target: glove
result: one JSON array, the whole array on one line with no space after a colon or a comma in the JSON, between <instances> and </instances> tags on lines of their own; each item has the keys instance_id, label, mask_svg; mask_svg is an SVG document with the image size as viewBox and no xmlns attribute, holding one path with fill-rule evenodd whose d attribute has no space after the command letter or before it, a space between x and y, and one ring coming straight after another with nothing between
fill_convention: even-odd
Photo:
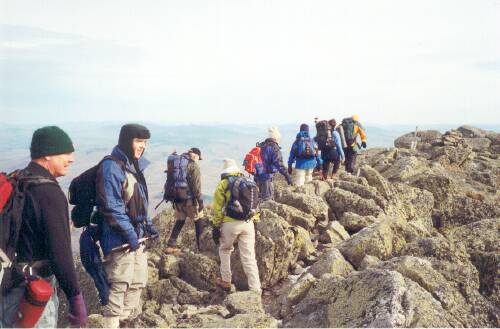
<instances>
[{"instance_id":1,"label":"glove","mask_svg":"<svg viewBox=\"0 0 500 329\"><path fill-rule=\"evenodd\" d=\"M220 229L217 227L213 227L212 234L212 238L216 245L219 245L220 241L220 234L221 236Z\"/></svg>"},{"instance_id":2,"label":"glove","mask_svg":"<svg viewBox=\"0 0 500 329\"><path fill-rule=\"evenodd\" d=\"M366 142L363 141L362 143L362 147L366 149L367 145Z\"/></svg>"},{"instance_id":3,"label":"glove","mask_svg":"<svg viewBox=\"0 0 500 329\"><path fill-rule=\"evenodd\" d=\"M137 238L136 238L131 241L129 241L129 246L128 250L131 252L135 251L139 249L140 245Z\"/></svg>"},{"instance_id":4,"label":"glove","mask_svg":"<svg viewBox=\"0 0 500 329\"><path fill-rule=\"evenodd\" d=\"M71 327L81 328L85 328L87 325L87 312L84 300L81 293L77 295L69 298L70 311L68 316Z\"/></svg>"},{"instance_id":5,"label":"glove","mask_svg":"<svg viewBox=\"0 0 500 329\"><path fill-rule=\"evenodd\" d=\"M288 174L291 175L292 175L293 171L293 170L292 166L289 166L288 169Z\"/></svg>"},{"instance_id":6,"label":"glove","mask_svg":"<svg viewBox=\"0 0 500 329\"><path fill-rule=\"evenodd\" d=\"M199 199L198 202L198 212L201 212L204 208L204 204L203 199Z\"/></svg>"},{"instance_id":7,"label":"glove","mask_svg":"<svg viewBox=\"0 0 500 329\"><path fill-rule=\"evenodd\" d=\"M151 237L153 239L157 239L159 237L159 233L155 227L151 224L150 225L146 225L146 229L145 230L147 235Z\"/></svg>"}]
</instances>

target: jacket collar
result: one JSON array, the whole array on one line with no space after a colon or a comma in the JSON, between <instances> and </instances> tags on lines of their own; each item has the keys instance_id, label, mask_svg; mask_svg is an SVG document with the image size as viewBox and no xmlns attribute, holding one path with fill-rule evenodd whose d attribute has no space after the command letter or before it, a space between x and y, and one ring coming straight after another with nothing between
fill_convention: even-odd
<instances>
[{"instance_id":1,"label":"jacket collar","mask_svg":"<svg viewBox=\"0 0 500 329\"><path fill-rule=\"evenodd\" d=\"M308 132L306 131L300 131L296 136L297 139L302 138L306 138L310 137Z\"/></svg>"},{"instance_id":2,"label":"jacket collar","mask_svg":"<svg viewBox=\"0 0 500 329\"><path fill-rule=\"evenodd\" d=\"M113 148L111 155L115 157L124 162L128 170L134 173L136 172L135 168L126 155L119 147L118 145ZM138 160L138 162L139 169L142 173L150 163L144 156L140 156L142 157Z\"/></svg>"},{"instance_id":3,"label":"jacket collar","mask_svg":"<svg viewBox=\"0 0 500 329\"><path fill-rule=\"evenodd\" d=\"M25 169L26 172L34 176L41 176L57 182L56 178L46 169L40 165L35 162L31 161Z\"/></svg>"}]
</instances>

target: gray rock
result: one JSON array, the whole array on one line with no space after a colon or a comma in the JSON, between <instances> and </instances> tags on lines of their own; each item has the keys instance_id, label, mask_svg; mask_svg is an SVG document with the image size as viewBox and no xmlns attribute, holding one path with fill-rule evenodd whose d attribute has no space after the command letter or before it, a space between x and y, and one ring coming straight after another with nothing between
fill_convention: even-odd
<instances>
[{"instance_id":1,"label":"gray rock","mask_svg":"<svg viewBox=\"0 0 500 329\"><path fill-rule=\"evenodd\" d=\"M456 129L462 133L463 137L470 138L482 138L486 137L487 133L487 132L481 129L472 126L466 125L460 127Z\"/></svg>"},{"instance_id":2,"label":"gray rock","mask_svg":"<svg viewBox=\"0 0 500 329\"><path fill-rule=\"evenodd\" d=\"M285 204L278 203L272 200L261 203L260 208L263 209L268 209L273 212L282 217L289 223L292 225L299 226L307 230L311 230L314 226L316 222L316 218L312 215L308 213L303 212L296 208Z\"/></svg>"},{"instance_id":3,"label":"gray rock","mask_svg":"<svg viewBox=\"0 0 500 329\"><path fill-rule=\"evenodd\" d=\"M376 217L384 211L378 206L374 200L370 199L364 199L357 195L351 192L342 189L336 188L329 191L325 194L325 198L333 212L337 218L341 218L344 212L351 212L360 215L364 216L371 215Z\"/></svg>"},{"instance_id":4,"label":"gray rock","mask_svg":"<svg viewBox=\"0 0 500 329\"><path fill-rule=\"evenodd\" d=\"M355 233L359 232L362 229L380 220L372 216L363 216L350 212L345 212L342 216L339 221L340 223L348 232Z\"/></svg>"},{"instance_id":5,"label":"gray rock","mask_svg":"<svg viewBox=\"0 0 500 329\"><path fill-rule=\"evenodd\" d=\"M196 254L191 252L187 252L182 255L179 262L180 270L180 276L184 281L188 282L196 288L204 290L214 290L214 284L219 272L219 266L215 259L210 258L202 254Z\"/></svg>"},{"instance_id":6,"label":"gray rock","mask_svg":"<svg viewBox=\"0 0 500 329\"><path fill-rule=\"evenodd\" d=\"M291 192L287 190L283 190L283 193L275 195L275 200L280 203L286 204L296 208L304 212L312 215L319 221L323 221L328 220L328 206L326 205L321 197L314 195Z\"/></svg>"},{"instance_id":7,"label":"gray rock","mask_svg":"<svg viewBox=\"0 0 500 329\"><path fill-rule=\"evenodd\" d=\"M320 239L319 237L320 242L327 244L334 243L334 244L348 239L350 238L350 236L341 224L337 221L331 221L325 231L321 234Z\"/></svg>"},{"instance_id":8,"label":"gray rock","mask_svg":"<svg viewBox=\"0 0 500 329\"><path fill-rule=\"evenodd\" d=\"M363 270L377 266L381 261L377 257L369 255L366 255L361 262L358 269Z\"/></svg>"},{"instance_id":9,"label":"gray rock","mask_svg":"<svg viewBox=\"0 0 500 329\"><path fill-rule=\"evenodd\" d=\"M230 316L233 316L237 314L255 314L264 313L264 311L260 294L252 291L246 291L242 292L238 292L234 293L228 295L224 301L223 304L228 310L230 312Z\"/></svg>"},{"instance_id":10,"label":"gray rock","mask_svg":"<svg viewBox=\"0 0 500 329\"><path fill-rule=\"evenodd\" d=\"M470 147L471 147L473 151L478 152L483 152L488 151L491 145L491 140L487 138L464 138L465 143Z\"/></svg>"},{"instance_id":11,"label":"gray rock","mask_svg":"<svg viewBox=\"0 0 500 329\"><path fill-rule=\"evenodd\" d=\"M161 259L161 261L159 265L159 272L160 278L167 278L171 276L179 276L180 272L179 260L176 256L172 255L165 254Z\"/></svg>"},{"instance_id":12,"label":"gray rock","mask_svg":"<svg viewBox=\"0 0 500 329\"><path fill-rule=\"evenodd\" d=\"M312 265L309 271L313 276L317 278L321 278L325 274L332 274L344 277L346 276L354 270L351 264L347 262L338 249L334 248L323 255L319 258L317 262Z\"/></svg>"}]
</instances>

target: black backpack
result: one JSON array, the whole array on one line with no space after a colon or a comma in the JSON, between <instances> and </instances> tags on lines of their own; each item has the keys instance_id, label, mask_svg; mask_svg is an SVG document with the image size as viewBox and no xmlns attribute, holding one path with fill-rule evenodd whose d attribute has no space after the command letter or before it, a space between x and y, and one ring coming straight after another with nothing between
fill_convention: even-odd
<instances>
[{"instance_id":1,"label":"black backpack","mask_svg":"<svg viewBox=\"0 0 500 329\"><path fill-rule=\"evenodd\" d=\"M343 128L345 139L347 146L351 146L355 141L354 130L354 126L357 122L355 121L351 118L346 118L344 119L343 119L341 124Z\"/></svg>"},{"instance_id":2,"label":"black backpack","mask_svg":"<svg viewBox=\"0 0 500 329\"><path fill-rule=\"evenodd\" d=\"M56 182L44 177L31 175L23 170L19 170L7 175L4 173L0 173L0 265L0 273L1 290L2 294L7 293L12 287L12 272L16 259L15 259L17 244L22 223L22 217L26 196L28 189L35 185L46 184L57 184Z\"/></svg>"},{"instance_id":3,"label":"black backpack","mask_svg":"<svg viewBox=\"0 0 500 329\"><path fill-rule=\"evenodd\" d=\"M312 138L308 137L301 137L296 139L296 148L294 149L294 153L297 158L302 159L307 159L314 158L316 155L316 149L315 144Z\"/></svg>"},{"instance_id":4,"label":"black backpack","mask_svg":"<svg viewBox=\"0 0 500 329\"><path fill-rule=\"evenodd\" d=\"M189 158L187 154L183 154L179 155L175 152L168 157L167 162L167 179L164 185L164 200L174 202L182 202L191 199L191 193L188 185L187 178L187 167L189 162Z\"/></svg>"},{"instance_id":5,"label":"black backpack","mask_svg":"<svg viewBox=\"0 0 500 329\"><path fill-rule=\"evenodd\" d=\"M250 220L257 212L257 208L259 201L258 187L254 181L244 176L228 176L227 178L229 182L228 189L231 195L229 202L226 204L225 211L226 215L237 220Z\"/></svg>"},{"instance_id":6,"label":"black backpack","mask_svg":"<svg viewBox=\"0 0 500 329\"><path fill-rule=\"evenodd\" d=\"M325 120L323 120L316 123L316 128L317 134L315 138L315 140L318 144L318 148L323 151L328 150L335 146L335 144L332 137L332 133L330 124Z\"/></svg>"},{"instance_id":7,"label":"black backpack","mask_svg":"<svg viewBox=\"0 0 500 329\"><path fill-rule=\"evenodd\" d=\"M69 203L75 206L71 212L71 218L75 227L78 228L90 225L90 223L94 208L97 204L96 195L96 178L98 169L104 160L112 160L119 164L121 168L125 171L125 163L113 156L109 155L105 157L96 165L87 170L71 181L69 188Z\"/></svg>"}]
</instances>

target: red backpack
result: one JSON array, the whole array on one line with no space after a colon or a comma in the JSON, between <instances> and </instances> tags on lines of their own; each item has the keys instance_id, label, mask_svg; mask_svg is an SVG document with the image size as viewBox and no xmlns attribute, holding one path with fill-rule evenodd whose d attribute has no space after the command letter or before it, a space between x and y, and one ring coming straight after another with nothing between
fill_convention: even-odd
<instances>
[{"instance_id":1,"label":"red backpack","mask_svg":"<svg viewBox=\"0 0 500 329\"><path fill-rule=\"evenodd\" d=\"M253 175L259 175L263 173L264 166L263 165L263 161L261 155L261 147L257 145L257 146L252 148L246 155L243 162L244 170Z\"/></svg>"},{"instance_id":2,"label":"red backpack","mask_svg":"<svg viewBox=\"0 0 500 329\"><path fill-rule=\"evenodd\" d=\"M16 248L21 226L25 199L25 191L31 186L39 184L56 184L53 180L39 176L32 176L21 171L16 171L10 174L0 173L0 264L3 271L3 276L0 276L0 284L2 293L6 293L11 287L11 276L12 264L15 260Z\"/></svg>"}]
</instances>

